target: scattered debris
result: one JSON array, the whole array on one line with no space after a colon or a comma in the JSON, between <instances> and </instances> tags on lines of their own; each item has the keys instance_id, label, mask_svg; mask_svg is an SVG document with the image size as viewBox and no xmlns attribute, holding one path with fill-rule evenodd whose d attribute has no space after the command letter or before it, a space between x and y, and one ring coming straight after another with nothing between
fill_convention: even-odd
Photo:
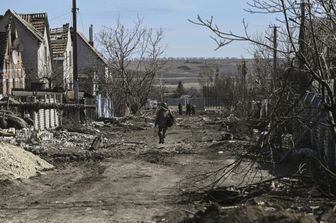
<instances>
[{"instance_id":1,"label":"scattered debris","mask_svg":"<svg viewBox=\"0 0 336 223\"><path fill-rule=\"evenodd\" d=\"M53 139L53 133L52 133L48 131L41 131L37 132L36 136L38 140L43 141L49 141Z\"/></svg>"},{"instance_id":2,"label":"scattered debris","mask_svg":"<svg viewBox=\"0 0 336 223\"><path fill-rule=\"evenodd\" d=\"M15 133L9 132L4 130L0 130L0 136L10 137L14 137L15 135Z\"/></svg>"},{"instance_id":3,"label":"scattered debris","mask_svg":"<svg viewBox=\"0 0 336 223\"><path fill-rule=\"evenodd\" d=\"M102 139L100 135L96 137L95 138L92 143L89 149L92 150L98 149L102 141Z\"/></svg>"},{"instance_id":4,"label":"scattered debris","mask_svg":"<svg viewBox=\"0 0 336 223\"><path fill-rule=\"evenodd\" d=\"M13 127L18 129L27 128L28 125L26 121L23 119L17 116L12 113L3 111L2 114L0 111L0 128L5 129Z\"/></svg>"},{"instance_id":5,"label":"scattered debris","mask_svg":"<svg viewBox=\"0 0 336 223\"><path fill-rule=\"evenodd\" d=\"M4 130L1 139L12 144L21 145L20 152L26 152L22 148L39 156L58 167L87 165L89 163L95 165L107 158L123 159L127 162L140 162L151 167L163 167L167 170L189 171L199 175L200 171L212 171L219 179L228 169L222 168L226 165L232 167L232 171L237 175L229 179L241 182L243 170L251 170L251 166L247 165L247 160L255 160L253 169L266 172L266 164L258 163L261 149L249 150L255 143L255 138L259 138L262 131L258 128L242 131L245 121L232 115L226 116L209 115L205 113L200 116L196 116L176 119L177 124L174 130L167 137L172 140L165 145L158 147L156 143L151 143L153 129L151 115L139 117L132 116L121 118L116 118L75 126L65 126L61 129L45 131L35 131L29 128ZM231 188L212 187L212 191L202 194L197 194L197 198L187 204L193 206L192 210L178 210L180 217L184 216L185 222L287 222L312 223L319 219L333 219L332 209L336 204L332 199L321 202L321 199L330 198L330 196L325 197L326 189L315 188L314 184L301 184L301 178L278 178L263 184L257 184L251 187ZM38 159L27 164L23 161L10 161L17 164L6 164L0 161L0 167L7 170L0 173L0 179L7 177L13 179L24 176L34 176L42 170L52 168ZM130 180L141 181L144 177L148 181L155 179L156 174L148 174L146 171L132 175L122 175L123 182ZM189 187L199 188L204 186L202 179L207 178L203 175L196 181L191 181L187 177ZM160 215L160 222L181 222L167 220L174 214ZM97 179L89 175L80 180L92 182ZM10 149L14 154L6 155L12 157L21 153L9 145ZM299 157L311 150L297 150ZM206 181L212 185L214 178L208 177ZM250 172L246 177L253 178L254 172ZM22 170L21 164L30 170ZM181 175L191 177L187 172ZM209 168L203 167L205 161ZM248 134L251 138L241 137ZM18 171L10 175L9 171ZM0 146L0 159L2 155ZM63 201L57 200L61 205ZM23 159L29 159L19 155ZM1 165L7 165L7 169ZM293 149L293 154L297 151ZM10 158L5 160L15 160Z\"/></svg>"},{"instance_id":6,"label":"scattered debris","mask_svg":"<svg viewBox=\"0 0 336 223\"><path fill-rule=\"evenodd\" d=\"M234 137L232 133L226 132L221 132L221 140L233 140Z\"/></svg>"},{"instance_id":7,"label":"scattered debris","mask_svg":"<svg viewBox=\"0 0 336 223\"><path fill-rule=\"evenodd\" d=\"M297 214L286 210L276 209L265 210L256 206L248 206L236 207L229 209L219 207L215 205L210 205L206 210L197 212L193 218L183 221L183 223L192 223L215 222L219 222L242 223L261 223L259 222L268 223L278 222L285 223L317 223L313 215L305 214Z\"/></svg>"}]
</instances>

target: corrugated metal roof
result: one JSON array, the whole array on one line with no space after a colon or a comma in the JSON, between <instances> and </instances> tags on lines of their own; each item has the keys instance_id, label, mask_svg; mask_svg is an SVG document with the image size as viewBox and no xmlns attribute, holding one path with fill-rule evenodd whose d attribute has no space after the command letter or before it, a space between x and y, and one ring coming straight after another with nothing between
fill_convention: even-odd
<instances>
[{"instance_id":1,"label":"corrugated metal roof","mask_svg":"<svg viewBox=\"0 0 336 223\"><path fill-rule=\"evenodd\" d=\"M6 52L7 44L8 37L7 32L0 32L0 70L3 70L3 68L5 57Z\"/></svg>"},{"instance_id":2,"label":"corrugated metal roof","mask_svg":"<svg viewBox=\"0 0 336 223\"><path fill-rule=\"evenodd\" d=\"M53 54L53 58L58 58L63 57L68 39L69 24L68 23L64 25L63 26L63 27L51 29L50 30L51 46Z\"/></svg>"}]
</instances>

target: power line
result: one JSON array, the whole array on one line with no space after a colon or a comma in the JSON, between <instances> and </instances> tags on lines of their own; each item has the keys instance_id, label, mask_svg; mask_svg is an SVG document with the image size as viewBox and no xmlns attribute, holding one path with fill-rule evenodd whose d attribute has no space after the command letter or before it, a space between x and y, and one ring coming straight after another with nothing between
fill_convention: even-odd
<instances>
[{"instance_id":1,"label":"power line","mask_svg":"<svg viewBox=\"0 0 336 223\"><path fill-rule=\"evenodd\" d=\"M50 18L49 21L55 20L66 16L71 14L71 12L68 12L63 14Z\"/></svg>"},{"instance_id":2,"label":"power line","mask_svg":"<svg viewBox=\"0 0 336 223\"><path fill-rule=\"evenodd\" d=\"M78 10L78 13L82 28L82 32L86 33L85 32L85 29L82 16L81 12Z\"/></svg>"}]
</instances>

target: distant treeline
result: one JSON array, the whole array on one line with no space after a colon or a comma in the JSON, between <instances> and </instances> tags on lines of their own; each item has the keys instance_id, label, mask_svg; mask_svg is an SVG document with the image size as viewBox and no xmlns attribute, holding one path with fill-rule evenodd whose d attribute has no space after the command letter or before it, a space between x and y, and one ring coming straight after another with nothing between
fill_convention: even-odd
<instances>
[{"instance_id":1,"label":"distant treeline","mask_svg":"<svg viewBox=\"0 0 336 223\"><path fill-rule=\"evenodd\" d=\"M253 59L249 58L245 58L227 57L163 57L159 59L165 61L178 61L189 62L198 61L196 62L205 61L244 61L242 60L248 61ZM136 58L132 59L129 61L138 61L138 59Z\"/></svg>"}]
</instances>

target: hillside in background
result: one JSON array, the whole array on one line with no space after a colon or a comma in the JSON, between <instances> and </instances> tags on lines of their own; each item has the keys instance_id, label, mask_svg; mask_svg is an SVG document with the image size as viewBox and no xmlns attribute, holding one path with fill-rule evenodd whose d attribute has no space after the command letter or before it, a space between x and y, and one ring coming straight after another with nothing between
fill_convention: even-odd
<instances>
[{"instance_id":1,"label":"hillside in background","mask_svg":"<svg viewBox=\"0 0 336 223\"><path fill-rule=\"evenodd\" d=\"M219 74L221 75L234 76L238 75L238 71L237 66L242 63L243 59L232 58L180 58L169 58L166 62L160 75L156 77L155 85L159 85L161 79L163 85L168 89L173 88L175 89L179 81L182 81L186 89L187 88L194 87L199 89L199 75L202 71L219 69ZM247 63L248 68L253 60L251 59L244 59Z\"/></svg>"}]
</instances>

